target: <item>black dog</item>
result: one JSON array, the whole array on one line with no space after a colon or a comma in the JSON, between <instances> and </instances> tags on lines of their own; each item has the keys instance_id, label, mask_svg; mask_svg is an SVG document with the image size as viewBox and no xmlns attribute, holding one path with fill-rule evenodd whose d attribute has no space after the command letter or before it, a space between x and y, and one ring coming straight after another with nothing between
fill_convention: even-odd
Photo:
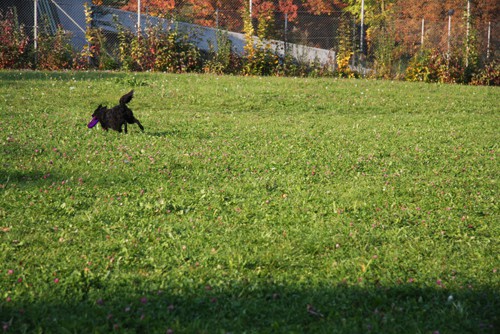
<instances>
[{"instance_id":1,"label":"black dog","mask_svg":"<svg viewBox=\"0 0 500 334\"><path fill-rule=\"evenodd\" d=\"M124 127L125 133L127 133L127 123L130 124L136 123L144 133L144 128L140 122L135 118L131 109L125 105L132 100L134 91L133 90L120 98L119 103L120 104L108 110L106 106L99 105L97 109L93 113L91 122L88 124L88 128L94 127L98 122L101 123L102 128L107 131L109 127L110 128L119 132L122 132L122 125L126 125Z\"/></svg>"}]
</instances>

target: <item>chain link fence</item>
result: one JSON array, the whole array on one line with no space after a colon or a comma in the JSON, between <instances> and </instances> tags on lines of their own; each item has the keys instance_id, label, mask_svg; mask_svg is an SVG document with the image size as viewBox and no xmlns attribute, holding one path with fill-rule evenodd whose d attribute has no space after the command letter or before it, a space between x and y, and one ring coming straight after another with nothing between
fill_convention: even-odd
<instances>
[{"instance_id":1,"label":"chain link fence","mask_svg":"<svg viewBox=\"0 0 500 334\"><path fill-rule=\"evenodd\" d=\"M359 58L373 61L378 51L390 47L392 56L396 60L403 55L407 58L413 56L424 48L436 50L445 53L461 51L465 50L464 57L467 56L467 45L473 45L474 51L483 61L498 59L500 46L499 32L500 26L498 22L471 20L468 29L466 17L457 13L447 16L442 21L418 19L395 20L378 27L364 27L362 34L359 19L360 15L354 15L339 10L321 14L299 9L290 14L278 10L280 1L275 0L269 16L261 15L254 7L252 18L254 30L258 30L259 20L264 19L272 22L272 28L268 33L268 38L285 42L341 52L350 52L355 55L365 54ZM217 1L213 7L196 7L188 0L177 0L174 7L166 11L158 11L146 0L142 0L140 12L147 15L151 14L179 21L192 23L212 28L244 33L244 16L247 15L249 0L240 0L240 2L231 2ZM137 11L137 6L126 6L125 8ZM361 44L366 46L361 51Z\"/></svg>"},{"instance_id":2,"label":"chain link fence","mask_svg":"<svg viewBox=\"0 0 500 334\"><path fill-rule=\"evenodd\" d=\"M251 21L255 34L280 44L285 53L294 45L301 46L294 53L315 51L314 57L318 57L319 49L335 56L326 56L335 67L341 58L347 61L351 67L390 76L396 76L404 71L410 59L424 49L434 50L447 55L454 54L467 62L471 59L476 59L483 64L494 60L498 61L500 45L499 33L500 27L498 22L487 22L472 20L468 26L465 17L457 14L448 16L439 21L419 19L394 20L375 26L366 26L361 29L359 16L338 10L325 13L314 13L299 6L295 11L280 10L279 1L275 0L272 6L266 9L253 7ZM121 23L132 32L142 31L146 25L161 22L181 22L191 28L204 29L209 32L222 30L245 36L245 20L249 15L250 0L231 1L195 2L185 0L165 1L171 6L155 7L156 1L133 1L134 5L110 6L92 6L94 27L101 29L106 35L108 53L115 56L119 43L114 24ZM8 8L14 8L20 24L24 26L32 41L37 41L36 34L48 27L53 34L57 26L71 33L71 41L76 50L80 50L88 44L85 34L87 27L84 8L85 1L77 0L1 0L0 11L6 12ZM204 38L209 39L214 33L198 33L198 42ZM138 11L136 2L141 4ZM303 49L303 45L313 49ZM211 47L217 43L208 43ZM154 20L159 17L164 21Z\"/></svg>"},{"instance_id":3,"label":"chain link fence","mask_svg":"<svg viewBox=\"0 0 500 334\"><path fill-rule=\"evenodd\" d=\"M276 0L272 9L265 13L259 13L254 6L251 20L255 35L259 35L259 29L262 21L266 21L265 38L271 40L289 44L301 45L318 49L338 51L342 48L342 42L355 54L359 45L359 34L360 28L355 17L348 13L339 10L325 15L316 15L304 10L298 10L291 14L276 10L280 1ZM218 6L206 7L195 7L190 1L182 0L175 1L175 7L167 11L160 11L150 6L147 0L142 0L140 12L143 16L153 15L169 19L178 22L184 22L214 29L228 31L245 35L245 16L249 16L249 0L240 0L240 2L231 2L217 1ZM137 6L114 7L116 9L129 9L133 15L138 15Z\"/></svg>"}]
</instances>

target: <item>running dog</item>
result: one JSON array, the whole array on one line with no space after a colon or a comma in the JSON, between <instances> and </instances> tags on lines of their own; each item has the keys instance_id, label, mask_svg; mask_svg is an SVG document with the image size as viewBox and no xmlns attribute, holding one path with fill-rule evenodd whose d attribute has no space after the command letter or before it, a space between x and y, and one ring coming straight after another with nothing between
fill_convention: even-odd
<instances>
[{"instance_id":1,"label":"running dog","mask_svg":"<svg viewBox=\"0 0 500 334\"><path fill-rule=\"evenodd\" d=\"M93 128L98 123L100 123L102 128L107 131L110 128L121 133L122 131L122 125L124 125L124 132L127 133L127 124L132 124L136 123L138 125L142 132L144 132L144 128L137 118L135 118L131 109L126 106L132 100L134 91L133 90L122 96L119 101L119 105L109 109L105 106L99 105L92 115L92 119L88 125L88 128Z\"/></svg>"}]
</instances>

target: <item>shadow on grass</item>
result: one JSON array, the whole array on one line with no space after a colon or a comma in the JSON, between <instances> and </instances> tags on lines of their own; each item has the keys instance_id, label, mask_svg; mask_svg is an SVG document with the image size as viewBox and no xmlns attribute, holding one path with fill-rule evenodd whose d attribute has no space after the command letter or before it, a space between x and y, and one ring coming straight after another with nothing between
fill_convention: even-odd
<instances>
[{"instance_id":1,"label":"shadow on grass","mask_svg":"<svg viewBox=\"0 0 500 334\"><path fill-rule=\"evenodd\" d=\"M20 185L32 184L34 182L51 181L54 176L52 172L36 170L32 170L32 166L21 163L18 161L28 160L34 153L34 149L29 145L21 145L15 142L9 142L8 145L4 145L0 152L3 156L3 158L0 162L0 185L6 187L13 184Z\"/></svg>"},{"instance_id":2,"label":"shadow on grass","mask_svg":"<svg viewBox=\"0 0 500 334\"><path fill-rule=\"evenodd\" d=\"M192 130L188 130L184 131L177 129L172 129L167 131L149 132L146 131L146 134L150 136L157 137L163 137L184 138L196 138L201 140L210 139L214 136L208 133L198 132L193 132Z\"/></svg>"},{"instance_id":3,"label":"shadow on grass","mask_svg":"<svg viewBox=\"0 0 500 334\"><path fill-rule=\"evenodd\" d=\"M112 73L73 71L43 71L23 70L18 71L6 71L0 73L0 77L2 81L36 80L46 81L47 80L62 80L66 81L70 80L99 79L108 79L113 78L120 79L127 78L132 76L126 73Z\"/></svg>"},{"instance_id":4,"label":"shadow on grass","mask_svg":"<svg viewBox=\"0 0 500 334\"><path fill-rule=\"evenodd\" d=\"M16 170L10 171L12 170L0 170L0 184L8 185L9 183L22 184L45 179L54 175L48 173L44 173L37 171L29 171L23 172Z\"/></svg>"},{"instance_id":5,"label":"shadow on grass","mask_svg":"<svg viewBox=\"0 0 500 334\"><path fill-rule=\"evenodd\" d=\"M116 330L133 333L166 333L170 328L175 333L270 333L442 333L497 333L500 323L500 292L493 289L475 289L465 288L453 291L442 288L418 288L410 284L387 287L361 287L342 285L312 289L270 284L262 286L254 285L249 282L228 284L232 288L221 288L202 285L189 289L180 286L156 289L140 293L137 284L123 282L113 289L96 283L92 288L84 284L65 286L62 281L52 289L51 296L41 296L31 301L29 296L19 296L0 303L0 320L7 324L9 333L30 332L104 332ZM74 292L79 286L82 290Z\"/></svg>"},{"instance_id":6,"label":"shadow on grass","mask_svg":"<svg viewBox=\"0 0 500 334\"><path fill-rule=\"evenodd\" d=\"M176 136L180 133L179 132L178 130L170 130L172 131L168 131L150 132L146 132L147 135L157 137L163 137Z\"/></svg>"}]
</instances>

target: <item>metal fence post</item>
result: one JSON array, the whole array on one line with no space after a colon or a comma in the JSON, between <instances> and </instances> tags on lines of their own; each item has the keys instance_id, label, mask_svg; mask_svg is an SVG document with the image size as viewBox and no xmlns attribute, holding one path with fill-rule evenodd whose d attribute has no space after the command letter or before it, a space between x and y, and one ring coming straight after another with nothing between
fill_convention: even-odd
<instances>
[{"instance_id":1,"label":"metal fence post","mask_svg":"<svg viewBox=\"0 0 500 334\"><path fill-rule=\"evenodd\" d=\"M285 13L284 18L285 18L284 27L284 59L286 59L287 53L287 40L288 22L288 13Z\"/></svg>"},{"instance_id":2,"label":"metal fence post","mask_svg":"<svg viewBox=\"0 0 500 334\"><path fill-rule=\"evenodd\" d=\"M137 4L137 35L139 36L141 33L141 0L138 0Z\"/></svg>"},{"instance_id":3,"label":"metal fence post","mask_svg":"<svg viewBox=\"0 0 500 334\"><path fill-rule=\"evenodd\" d=\"M36 69L37 59L38 39L38 22L37 18L38 14L37 6L38 4L38 0L34 0L34 30L33 32L34 36L33 35L34 41L34 61L35 67Z\"/></svg>"},{"instance_id":4,"label":"metal fence post","mask_svg":"<svg viewBox=\"0 0 500 334\"><path fill-rule=\"evenodd\" d=\"M486 57L488 61L490 57L490 48L491 32L491 21L488 22L488 26L487 43L487 53Z\"/></svg>"},{"instance_id":5,"label":"metal fence post","mask_svg":"<svg viewBox=\"0 0 500 334\"><path fill-rule=\"evenodd\" d=\"M422 50L424 46L424 42L425 26L425 20L426 19L422 18L421 35L421 48Z\"/></svg>"},{"instance_id":6,"label":"metal fence post","mask_svg":"<svg viewBox=\"0 0 500 334\"><path fill-rule=\"evenodd\" d=\"M357 37L356 28L356 21L354 16L347 16L347 20L351 19L352 23L352 31L350 32L352 36L352 57L351 64L352 62L352 67L353 69L356 65L356 59L357 55L356 48L356 35ZM348 22L346 26L350 24L350 22Z\"/></svg>"},{"instance_id":7,"label":"metal fence post","mask_svg":"<svg viewBox=\"0 0 500 334\"><path fill-rule=\"evenodd\" d=\"M469 37L470 33L470 0L467 0L467 12L466 21L467 19L466 26L466 67L470 66L469 65L469 47L470 41Z\"/></svg>"},{"instance_id":8,"label":"metal fence post","mask_svg":"<svg viewBox=\"0 0 500 334\"><path fill-rule=\"evenodd\" d=\"M218 39L220 35L219 28L219 8L216 8L215 15L216 13L216 31L214 45L214 51L217 55L218 54L219 48L218 43Z\"/></svg>"},{"instance_id":9,"label":"metal fence post","mask_svg":"<svg viewBox=\"0 0 500 334\"><path fill-rule=\"evenodd\" d=\"M447 44L447 57L449 62L450 54L450 46L451 40L450 42L451 36L451 18L454 13L454 9L450 9L448 12L448 27Z\"/></svg>"},{"instance_id":10,"label":"metal fence post","mask_svg":"<svg viewBox=\"0 0 500 334\"><path fill-rule=\"evenodd\" d=\"M216 13L216 28L218 31L219 27L219 8L216 8L215 15Z\"/></svg>"},{"instance_id":11,"label":"metal fence post","mask_svg":"<svg viewBox=\"0 0 500 334\"><path fill-rule=\"evenodd\" d=\"M360 47L361 55L363 52L363 44L364 26L364 0L362 0L361 3L361 16L360 39Z\"/></svg>"}]
</instances>

